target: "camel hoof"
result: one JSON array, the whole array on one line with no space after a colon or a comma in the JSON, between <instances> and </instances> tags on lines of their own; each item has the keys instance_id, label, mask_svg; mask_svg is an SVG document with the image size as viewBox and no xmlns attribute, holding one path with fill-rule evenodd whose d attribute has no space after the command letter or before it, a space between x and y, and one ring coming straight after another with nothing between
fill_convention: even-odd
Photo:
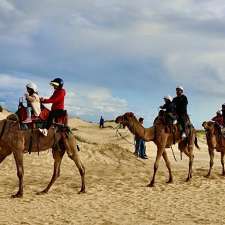
<instances>
[{"instance_id":1,"label":"camel hoof","mask_svg":"<svg viewBox=\"0 0 225 225\"><path fill-rule=\"evenodd\" d=\"M45 190L44 190L40 192L35 193L38 195L43 195L49 193Z\"/></svg>"},{"instance_id":2,"label":"camel hoof","mask_svg":"<svg viewBox=\"0 0 225 225\"><path fill-rule=\"evenodd\" d=\"M148 187L155 187L154 183L151 183L146 186Z\"/></svg>"},{"instance_id":3,"label":"camel hoof","mask_svg":"<svg viewBox=\"0 0 225 225\"><path fill-rule=\"evenodd\" d=\"M172 178L171 180L169 180L165 183L169 184L172 184L173 182Z\"/></svg>"},{"instance_id":4,"label":"camel hoof","mask_svg":"<svg viewBox=\"0 0 225 225\"><path fill-rule=\"evenodd\" d=\"M187 177L186 182L188 182L192 179L188 178Z\"/></svg>"},{"instance_id":5,"label":"camel hoof","mask_svg":"<svg viewBox=\"0 0 225 225\"><path fill-rule=\"evenodd\" d=\"M87 192L84 190L81 190L77 193L79 194L83 194Z\"/></svg>"},{"instance_id":6,"label":"camel hoof","mask_svg":"<svg viewBox=\"0 0 225 225\"><path fill-rule=\"evenodd\" d=\"M19 193L16 194L11 196L11 198L22 198L23 196L23 194Z\"/></svg>"},{"instance_id":7,"label":"camel hoof","mask_svg":"<svg viewBox=\"0 0 225 225\"><path fill-rule=\"evenodd\" d=\"M207 178L210 178L210 175L208 174L203 177Z\"/></svg>"}]
</instances>

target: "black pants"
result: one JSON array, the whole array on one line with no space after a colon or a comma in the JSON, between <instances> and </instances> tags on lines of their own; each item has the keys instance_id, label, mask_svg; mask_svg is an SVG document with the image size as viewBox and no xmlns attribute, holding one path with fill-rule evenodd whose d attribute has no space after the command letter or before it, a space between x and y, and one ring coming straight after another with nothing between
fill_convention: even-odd
<instances>
[{"instance_id":1,"label":"black pants","mask_svg":"<svg viewBox=\"0 0 225 225\"><path fill-rule=\"evenodd\" d=\"M45 128L48 129L49 129L53 122L53 120L57 118L65 115L65 110L60 109L58 110L50 111L49 118L48 116L47 122Z\"/></svg>"},{"instance_id":2,"label":"black pants","mask_svg":"<svg viewBox=\"0 0 225 225\"><path fill-rule=\"evenodd\" d=\"M183 115L178 115L178 123L180 124L181 128L181 132L185 132L186 128L186 123L188 116L185 114L181 114Z\"/></svg>"}]
</instances>

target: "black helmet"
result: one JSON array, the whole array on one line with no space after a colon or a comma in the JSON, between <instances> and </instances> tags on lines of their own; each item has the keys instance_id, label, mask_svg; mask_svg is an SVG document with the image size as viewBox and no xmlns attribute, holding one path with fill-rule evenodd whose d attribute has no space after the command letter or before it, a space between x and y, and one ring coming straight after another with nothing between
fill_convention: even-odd
<instances>
[{"instance_id":1,"label":"black helmet","mask_svg":"<svg viewBox=\"0 0 225 225\"><path fill-rule=\"evenodd\" d=\"M62 88L64 84L64 83L63 79L59 78L56 78L50 82L50 85L60 87L58 88Z\"/></svg>"}]
</instances>

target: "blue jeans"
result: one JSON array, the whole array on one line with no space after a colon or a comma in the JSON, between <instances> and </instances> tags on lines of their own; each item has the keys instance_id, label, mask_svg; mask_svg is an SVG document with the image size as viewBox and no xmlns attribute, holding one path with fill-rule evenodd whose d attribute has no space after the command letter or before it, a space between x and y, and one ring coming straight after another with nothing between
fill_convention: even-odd
<instances>
[{"instance_id":1,"label":"blue jeans","mask_svg":"<svg viewBox=\"0 0 225 225\"><path fill-rule=\"evenodd\" d=\"M139 157L143 157L146 156L146 150L145 141L141 139L136 139L135 149L135 153L139 155Z\"/></svg>"}]
</instances>

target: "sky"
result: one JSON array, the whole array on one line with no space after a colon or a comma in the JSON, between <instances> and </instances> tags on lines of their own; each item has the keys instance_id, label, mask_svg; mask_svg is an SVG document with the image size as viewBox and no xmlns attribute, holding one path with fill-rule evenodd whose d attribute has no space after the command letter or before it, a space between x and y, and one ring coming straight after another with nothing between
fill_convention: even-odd
<instances>
[{"instance_id":1,"label":"sky","mask_svg":"<svg viewBox=\"0 0 225 225\"><path fill-rule=\"evenodd\" d=\"M26 83L33 81L39 86L39 95L46 97L51 95L53 91L49 85L50 81L56 77L60 77L64 79L67 92L66 105L70 115L97 122L102 114L105 119L113 119L119 114L129 111L145 118L145 127L151 126L165 95L175 96L176 86L182 85L189 100L188 111L195 126L199 129L203 121L211 118L225 101L225 0L175 0L171 1L155 0L62 0L0 0L0 104L14 112L17 107L19 97L24 95Z\"/></svg>"}]
</instances>

